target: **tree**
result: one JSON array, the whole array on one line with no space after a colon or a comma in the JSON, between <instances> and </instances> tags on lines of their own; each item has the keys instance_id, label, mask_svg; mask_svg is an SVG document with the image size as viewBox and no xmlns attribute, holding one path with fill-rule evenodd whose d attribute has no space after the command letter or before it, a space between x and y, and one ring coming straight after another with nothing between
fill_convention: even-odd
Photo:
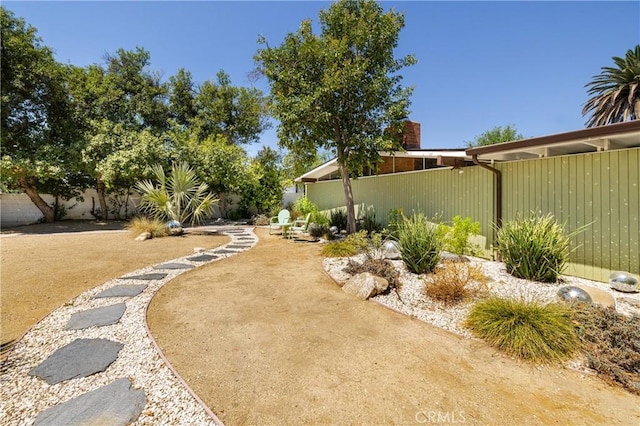
<instances>
[{"instance_id":1,"label":"tree","mask_svg":"<svg viewBox=\"0 0 640 426\"><path fill-rule=\"evenodd\" d=\"M267 119L266 101L261 91L257 89L232 86L229 75L222 71L218 71L216 82L206 81L200 86L194 101L196 115L190 122L200 141L210 137L224 136L229 143L239 145L253 143L259 141L259 134L271 126Z\"/></svg>"},{"instance_id":2,"label":"tree","mask_svg":"<svg viewBox=\"0 0 640 426\"><path fill-rule=\"evenodd\" d=\"M258 72L266 76L271 86L271 111L280 122L278 129L279 144L301 157L320 148L331 150L336 154L341 173L348 219L348 232L355 232L355 214L350 175L359 173L365 166L375 166L381 160L378 151L387 150L392 151L400 148L402 122L408 115L409 98L413 89L400 87L401 76L395 74L402 68L416 63L412 55L399 59L394 58L393 50L397 47L399 33L404 25L404 16L392 10L386 13L375 1L341 0L319 13L320 35L313 34L311 20L304 20L296 33L289 33L280 47L270 47L265 39L259 40L265 47L258 50L255 59L258 65Z\"/></svg>"},{"instance_id":3,"label":"tree","mask_svg":"<svg viewBox=\"0 0 640 426\"><path fill-rule=\"evenodd\" d=\"M73 118L70 98L65 86L66 68L54 60L52 51L42 44L41 38L36 35L37 30L4 8L0 7L1 25L0 46L2 67L0 88L1 94L0 119L1 123L0 163L3 186L24 191L43 214L45 221L52 223L55 219L54 207L46 203L39 194L45 191L67 199L76 194L76 184L81 184L81 175L76 171L79 162L78 127Z\"/></svg>"},{"instance_id":4,"label":"tree","mask_svg":"<svg viewBox=\"0 0 640 426\"><path fill-rule=\"evenodd\" d=\"M594 76L592 81L584 86L589 88L587 92L590 97L582 109L582 115L591 115L586 123L587 128L632 120L640 119L640 44L633 49L628 50L624 58L612 57L616 67L602 67L602 72L598 75Z\"/></svg>"},{"instance_id":5,"label":"tree","mask_svg":"<svg viewBox=\"0 0 640 426\"><path fill-rule=\"evenodd\" d=\"M176 75L169 78L169 106L170 116L174 119L176 123L182 126L187 126L196 115L195 103L196 89L190 72L181 67Z\"/></svg>"},{"instance_id":6,"label":"tree","mask_svg":"<svg viewBox=\"0 0 640 426\"><path fill-rule=\"evenodd\" d=\"M479 135L471 142L467 142L467 147L474 147L490 145L505 142L516 141L524 138L524 136L518 132L515 126L509 125L503 126L505 127L497 126Z\"/></svg>"},{"instance_id":7,"label":"tree","mask_svg":"<svg viewBox=\"0 0 640 426\"><path fill-rule=\"evenodd\" d=\"M284 189L283 171L281 166L282 158L280 154L275 150L269 147L263 147L252 161L250 168L254 179L250 180L250 185L246 185L242 192L242 196L241 205L247 212L253 208L259 213L271 215L270 214L281 206Z\"/></svg>"}]
</instances>

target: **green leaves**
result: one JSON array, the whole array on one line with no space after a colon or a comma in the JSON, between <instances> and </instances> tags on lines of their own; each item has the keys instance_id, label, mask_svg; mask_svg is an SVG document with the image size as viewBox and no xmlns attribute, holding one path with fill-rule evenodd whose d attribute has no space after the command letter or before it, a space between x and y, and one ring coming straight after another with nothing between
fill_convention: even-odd
<instances>
[{"instance_id":1,"label":"green leaves","mask_svg":"<svg viewBox=\"0 0 640 426\"><path fill-rule=\"evenodd\" d=\"M514 141L519 140L524 138L522 134L520 134L514 126L510 125L503 126L497 126L492 129L485 132L475 138L473 142L467 142L468 147L474 147L490 145L498 143Z\"/></svg>"}]
</instances>

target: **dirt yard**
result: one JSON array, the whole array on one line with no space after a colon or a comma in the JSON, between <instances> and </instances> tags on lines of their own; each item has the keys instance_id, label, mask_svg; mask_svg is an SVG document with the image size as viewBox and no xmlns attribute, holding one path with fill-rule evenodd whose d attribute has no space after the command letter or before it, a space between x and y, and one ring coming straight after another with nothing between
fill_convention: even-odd
<instances>
[{"instance_id":1,"label":"dirt yard","mask_svg":"<svg viewBox=\"0 0 640 426\"><path fill-rule=\"evenodd\" d=\"M164 286L152 301L148 317L151 332L172 364L202 399L227 424L420 424L443 423L488 424L571 424L634 425L640 423L640 398L592 377L561 368L535 368L500 355L480 341L464 339L424 323L396 313L373 302L363 302L345 294L322 270L318 244L291 242L257 228L261 242L252 250L186 273ZM1 256L2 342L20 337L35 321L85 290L140 267L192 253L195 246L212 247L226 243L227 237L198 236L135 242L128 233L48 234L45 227L38 232L48 235L17 235L0 237Z\"/></svg>"},{"instance_id":2,"label":"dirt yard","mask_svg":"<svg viewBox=\"0 0 640 426\"><path fill-rule=\"evenodd\" d=\"M131 232L123 231L123 222L112 222L102 225L87 221L64 221L59 223L33 225L24 227L4 229L0 238L0 297L1 341L3 345L22 336L35 323L52 311L86 290L139 268L193 253L194 247L213 247L228 243L229 237L222 236L189 235L148 240L143 242L135 241Z\"/></svg>"}]
</instances>

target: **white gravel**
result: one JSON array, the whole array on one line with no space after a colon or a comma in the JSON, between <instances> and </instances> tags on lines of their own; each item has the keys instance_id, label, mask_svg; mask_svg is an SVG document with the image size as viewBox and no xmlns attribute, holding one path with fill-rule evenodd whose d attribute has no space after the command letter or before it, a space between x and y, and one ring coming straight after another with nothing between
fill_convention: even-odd
<instances>
[{"instance_id":1,"label":"white gravel","mask_svg":"<svg viewBox=\"0 0 640 426\"><path fill-rule=\"evenodd\" d=\"M395 291L373 297L372 300L403 314L410 316L468 338L471 337L471 332L462 325L472 305L472 301L449 307L428 297L424 294L425 284L425 275L417 275L409 272L401 260L391 261L400 274L400 289L397 295ZM556 295L559 288L569 285L582 285L594 287L607 292L613 296L616 301L616 309L623 314L629 315L633 313L640 314L640 310L622 299L633 299L640 302L640 293L622 293L611 289L608 284L570 276L561 276L561 283L551 284L530 281L513 277L507 273L504 263L469 257L470 264L480 266L488 279L489 293L502 297L523 298L527 300L534 300L546 303L558 300ZM342 284L351 276L342 270L348 265L348 258L324 258L323 267L335 280ZM363 255L351 257L354 261L362 262Z\"/></svg>"},{"instance_id":2,"label":"white gravel","mask_svg":"<svg viewBox=\"0 0 640 426\"><path fill-rule=\"evenodd\" d=\"M133 388L144 390L147 401L146 406L134 425L166 424L215 425L219 422L164 362L151 338L147 333L146 320L146 309L154 294L171 279L189 270L155 270L150 266L125 275L139 275L151 272L169 272L164 279L151 281L114 279L81 294L50 314L32 328L11 350L2 364L0 379L0 422L4 425L31 425L39 412L124 377L130 379ZM29 371L38 365L56 350L79 338L102 338L125 343L116 360L102 373L51 385L38 378L28 375ZM92 308L107 306L124 301L127 309L117 324L80 330L64 330L65 326L72 314ZM139 296L132 297L90 299L96 294L110 287L125 284L149 284ZM254 240L238 240L237 233L220 232L232 237L230 244L250 244L250 248L257 244L258 239L251 228L237 228L252 236ZM223 254L209 262L193 262L186 260L194 254L162 263L177 262L199 266L221 260L236 253ZM210 253L227 246L221 246L201 253Z\"/></svg>"}]
</instances>

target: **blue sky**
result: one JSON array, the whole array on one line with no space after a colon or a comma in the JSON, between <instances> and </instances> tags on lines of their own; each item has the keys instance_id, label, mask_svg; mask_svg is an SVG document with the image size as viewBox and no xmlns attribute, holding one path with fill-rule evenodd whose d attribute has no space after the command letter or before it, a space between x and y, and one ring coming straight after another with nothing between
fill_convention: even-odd
<instances>
[{"instance_id":1,"label":"blue sky","mask_svg":"<svg viewBox=\"0 0 640 426\"><path fill-rule=\"evenodd\" d=\"M402 71L404 85L414 86L410 119L422 123L422 148L455 148L497 125L513 124L527 138L584 128L585 118L580 114L587 97L584 85L605 66L612 66L612 56L620 56L640 42L640 2L482 2L387 1L381 5L405 13L405 27L400 34L397 56L413 53L419 63ZM101 62L105 52L114 53L118 48L133 49L139 45L151 52L151 69L162 71L165 80L181 67L191 71L197 83L214 78L218 70L225 69L235 85L254 86L268 92L266 80L252 81L247 76L253 68L258 36L263 34L272 46L280 43L287 32L295 32L303 18L317 20L318 12L331 4L317 1L99 2L19 2L3 1L3 5L35 27L46 45L54 49L57 60L81 66ZM247 147L252 156L263 145L276 146L275 128L262 135L261 143Z\"/></svg>"}]
</instances>

